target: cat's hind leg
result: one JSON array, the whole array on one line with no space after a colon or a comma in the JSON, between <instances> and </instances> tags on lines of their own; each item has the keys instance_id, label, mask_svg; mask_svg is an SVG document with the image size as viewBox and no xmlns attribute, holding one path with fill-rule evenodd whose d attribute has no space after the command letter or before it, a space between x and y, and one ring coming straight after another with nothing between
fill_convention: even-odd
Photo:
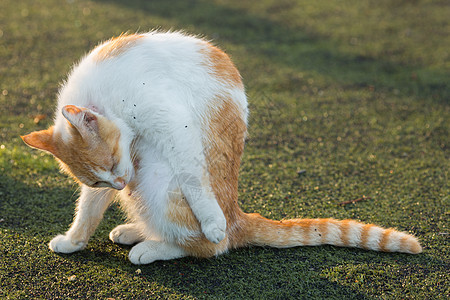
<instances>
[{"instance_id":1,"label":"cat's hind leg","mask_svg":"<svg viewBox=\"0 0 450 300\"><path fill-rule=\"evenodd\" d=\"M215 244L217 244L225 238L226 234L226 219L221 208L218 203L211 189L207 175L203 175L202 178L198 175L182 173L181 175L176 175L179 188L187 201L191 210L201 225L201 230L207 239Z\"/></svg>"},{"instance_id":2,"label":"cat's hind leg","mask_svg":"<svg viewBox=\"0 0 450 300\"><path fill-rule=\"evenodd\" d=\"M159 151L164 156L170 167L173 173L173 177L170 182L176 182L176 187L180 188L195 216L200 223L202 231L208 240L216 244L225 239L227 226L225 216L212 190L205 156L204 135L202 130L194 120L189 116L192 114L183 107L173 105L171 108L171 114L165 115L153 129L152 134L157 143Z\"/></svg>"},{"instance_id":3,"label":"cat's hind leg","mask_svg":"<svg viewBox=\"0 0 450 300\"><path fill-rule=\"evenodd\" d=\"M129 256L129 260L134 264L148 264L158 260L167 260L179 258L187 256L187 253L180 247L174 244L169 243L160 241L152 240L146 240L135 245L130 251Z\"/></svg>"},{"instance_id":4,"label":"cat's hind leg","mask_svg":"<svg viewBox=\"0 0 450 300\"><path fill-rule=\"evenodd\" d=\"M90 237L94 232L103 217L105 211L113 199L115 194L115 190L109 189L93 189L83 185L81 190L81 194L78 200L74 220L69 230L63 235L59 235L52 239L49 244L49 248L53 251L59 253L70 253L81 250L85 247Z\"/></svg>"},{"instance_id":5,"label":"cat's hind leg","mask_svg":"<svg viewBox=\"0 0 450 300\"><path fill-rule=\"evenodd\" d=\"M115 243L127 245L131 245L144 240L143 234L141 230L141 226L136 223L132 223L128 224L123 224L116 227L110 232L109 236L110 240Z\"/></svg>"}]
</instances>

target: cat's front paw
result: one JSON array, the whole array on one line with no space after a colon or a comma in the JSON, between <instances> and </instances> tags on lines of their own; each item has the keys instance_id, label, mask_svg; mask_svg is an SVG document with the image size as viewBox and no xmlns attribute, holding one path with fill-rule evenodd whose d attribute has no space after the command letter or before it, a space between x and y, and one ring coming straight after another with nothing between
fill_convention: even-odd
<instances>
[{"instance_id":1,"label":"cat's front paw","mask_svg":"<svg viewBox=\"0 0 450 300\"><path fill-rule=\"evenodd\" d=\"M208 240L216 244L220 242L225 238L226 234L226 220L222 213L222 215L220 216L216 216L216 217L206 221L206 222L201 223L201 225L202 231Z\"/></svg>"},{"instance_id":2,"label":"cat's front paw","mask_svg":"<svg viewBox=\"0 0 450 300\"><path fill-rule=\"evenodd\" d=\"M53 252L60 253L72 253L83 249L86 245L87 244L83 242L79 242L73 243L72 241L68 236L64 235L58 235L50 241L49 246L49 247Z\"/></svg>"}]
</instances>

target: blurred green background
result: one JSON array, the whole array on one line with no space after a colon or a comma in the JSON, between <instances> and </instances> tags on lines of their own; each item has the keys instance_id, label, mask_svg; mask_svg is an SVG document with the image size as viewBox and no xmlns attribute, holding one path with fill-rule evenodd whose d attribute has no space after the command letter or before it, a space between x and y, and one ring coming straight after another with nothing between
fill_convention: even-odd
<instances>
[{"instance_id":1,"label":"blurred green background","mask_svg":"<svg viewBox=\"0 0 450 300\"><path fill-rule=\"evenodd\" d=\"M447 1L408 0L276 1L149 1L139 0L119 1L1 0L0 6L0 298L78 299L83 298L145 299L150 298L304 299L308 298L361 299L383 298L446 299L449 295L449 224L450 208L448 178L449 163L450 37L450 6ZM126 258L130 248L111 244L107 233L125 218L115 205L107 213L103 222L85 250L72 255L56 255L46 245L53 236L66 230L71 222L78 191L73 181L58 173L58 165L51 156L25 147L19 136L51 125L57 91L73 64L101 41L125 32L155 30L183 30L210 39L230 55L243 76L251 109L248 140L241 168L240 201L245 212L258 212L269 218L319 217L352 218L410 232L418 236L424 247L424 253L416 256L373 252L328 246L284 249L258 248L240 249L214 259L186 258L134 267ZM353 204L338 205L364 196L370 198Z\"/></svg>"}]
</instances>

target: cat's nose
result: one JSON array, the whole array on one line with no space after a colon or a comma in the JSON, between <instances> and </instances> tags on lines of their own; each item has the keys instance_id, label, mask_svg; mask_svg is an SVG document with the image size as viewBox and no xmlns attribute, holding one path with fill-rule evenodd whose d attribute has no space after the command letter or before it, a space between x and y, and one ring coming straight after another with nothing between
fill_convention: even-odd
<instances>
[{"instance_id":1,"label":"cat's nose","mask_svg":"<svg viewBox=\"0 0 450 300\"><path fill-rule=\"evenodd\" d=\"M119 177L120 178L116 178L114 181L113 187L118 190L123 190L121 189L125 188L126 184L125 180Z\"/></svg>"}]
</instances>

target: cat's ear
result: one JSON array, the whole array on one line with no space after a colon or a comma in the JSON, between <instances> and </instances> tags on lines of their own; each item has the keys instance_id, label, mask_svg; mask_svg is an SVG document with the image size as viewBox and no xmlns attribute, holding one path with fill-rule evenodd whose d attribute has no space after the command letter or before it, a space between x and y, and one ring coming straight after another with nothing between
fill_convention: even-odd
<instances>
[{"instance_id":1,"label":"cat's ear","mask_svg":"<svg viewBox=\"0 0 450 300\"><path fill-rule=\"evenodd\" d=\"M57 148L55 142L53 138L53 126L49 128L48 129L34 132L24 136L21 136L22 140L30 147L50 152L51 153L56 156L57 156Z\"/></svg>"},{"instance_id":2,"label":"cat's ear","mask_svg":"<svg viewBox=\"0 0 450 300\"><path fill-rule=\"evenodd\" d=\"M96 114L88 108L80 107L73 105L67 105L62 108L62 113L69 123L79 131L82 136L88 133L98 133L98 120Z\"/></svg>"}]
</instances>

